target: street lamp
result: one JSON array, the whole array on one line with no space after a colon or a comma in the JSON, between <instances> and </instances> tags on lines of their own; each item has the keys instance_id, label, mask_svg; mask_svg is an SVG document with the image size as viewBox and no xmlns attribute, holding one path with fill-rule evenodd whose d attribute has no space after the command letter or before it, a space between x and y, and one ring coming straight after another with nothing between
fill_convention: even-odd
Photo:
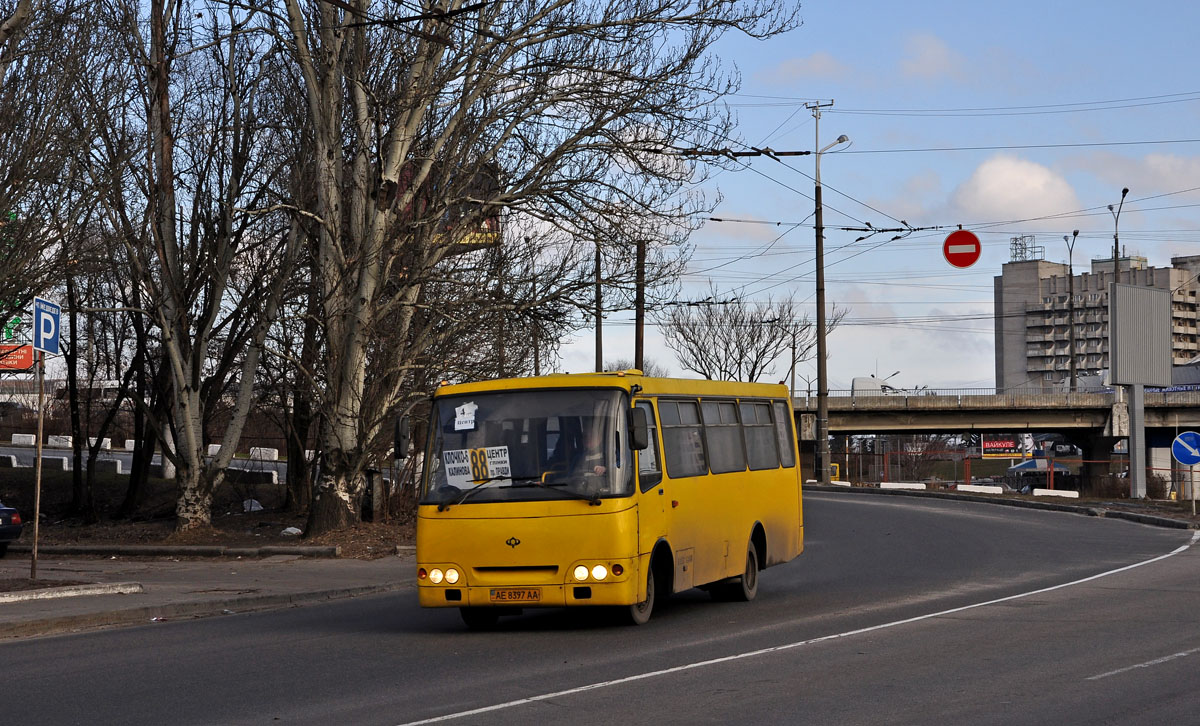
<instances>
[{"instance_id":1,"label":"street lamp","mask_svg":"<svg viewBox=\"0 0 1200 726\"><path fill-rule=\"evenodd\" d=\"M849 143L849 138L842 134L835 141L815 151L815 255L816 277L816 323L818 398L817 423L817 481L824 485L830 485L830 454L828 438L828 393L824 267L823 260L823 229L822 188L820 178L820 156L835 145ZM819 123L820 110L817 106L813 114ZM820 144L818 130L815 146ZM814 124L815 130L819 124Z\"/></svg>"},{"instance_id":2,"label":"street lamp","mask_svg":"<svg viewBox=\"0 0 1200 726\"><path fill-rule=\"evenodd\" d=\"M1129 192L1129 188L1123 188L1121 194L1121 200L1115 211L1113 205L1109 204L1107 208L1114 217L1114 244L1113 253L1114 275L1113 283L1119 282L1119 251L1118 230L1119 216L1122 208L1124 199Z\"/></svg>"},{"instance_id":3,"label":"street lamp","mask_svg":"<svg viewBox=\"0 0 1200 726\"><path fill-rule=\"evenodd\" d=\"M1068 247L1069 257L1069 316L1068 320L1069 332L1069 356L1070 392L1074 393L1077 389L1077 382L1075 328L1074 300L1073 287L1073 247L1079 231L1075 229L1070 237L1064 235L1063 238Z\"/></svg>"}]
</instances>

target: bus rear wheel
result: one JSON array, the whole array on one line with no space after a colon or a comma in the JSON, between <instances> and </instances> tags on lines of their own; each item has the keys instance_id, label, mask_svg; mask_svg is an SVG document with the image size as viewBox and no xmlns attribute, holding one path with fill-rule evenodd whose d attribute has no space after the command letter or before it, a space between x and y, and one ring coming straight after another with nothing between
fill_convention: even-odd
<instances>
[{"instance_id":1,"label":"bus rear wheel","mask_svg":"<svg viewBox=\"0 0 1200 726\"><path fill-rule=\"evenodd\" d=\"M656 579L653 567L647 568L646 597L644 601L629 606L628 615L630 623L634 625L643 625L649 621L655 604L656 596Z\"/></svg>"},{"instance_id":2,"label":"bus rear wheel","mask_svg":"<svg viewBox=\"0 0 1200 726\"><path fill-rule=\"evenodd\" d=\"M469 629L476 630L487 630L495 627L498 621L499 613L493 608L467 607L461 607L460 612L462 619Z\"/></svg>"},{"instance_id":3,"label":"bus rear wheel","mask_svg":"<svg viewBox=\"0 0 1200 726\"><path fill-rule=\"evenodd\" d=\"M739 577L722 582L710 591L715 598L721 600L747 602L753 600L757 593L759 569L759 558L756 545L751 541L748 546L744 573Z\"/></svg>"}]
</instances>

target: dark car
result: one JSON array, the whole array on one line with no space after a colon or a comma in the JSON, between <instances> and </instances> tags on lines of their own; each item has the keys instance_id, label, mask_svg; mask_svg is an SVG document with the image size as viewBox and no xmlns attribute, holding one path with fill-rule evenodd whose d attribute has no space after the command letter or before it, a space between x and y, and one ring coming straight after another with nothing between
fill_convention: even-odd
<instances>
[{"instance_id":1,"label":"dark car","mask_svg":"<svg viewBox=\"0 0 1200 726\"><path fill-rule=\"evenodd\" d=\"M19 512L15 509L6 506L0 501L0 558L5 555L10 543L17 540L21 535L23 526Z\"/></svg>"}]
</instances>

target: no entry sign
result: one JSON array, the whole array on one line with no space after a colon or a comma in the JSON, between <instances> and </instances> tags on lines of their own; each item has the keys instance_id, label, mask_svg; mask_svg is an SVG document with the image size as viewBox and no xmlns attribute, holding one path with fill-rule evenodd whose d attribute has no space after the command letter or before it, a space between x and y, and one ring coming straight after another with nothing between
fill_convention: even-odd
<instances>
[{"instance_id":1,"label":"no entry sign","mask_svg":"<svg viewBox=\"0 0 1200 726\"><path fill-rule=\"evenodd\" d=\"M981 245L979 239L974 233L966 230L956 230L946 237L943 247L944 258L955 268L968 268L977 262L981 255Z\"/></svg>"}]
</instances>

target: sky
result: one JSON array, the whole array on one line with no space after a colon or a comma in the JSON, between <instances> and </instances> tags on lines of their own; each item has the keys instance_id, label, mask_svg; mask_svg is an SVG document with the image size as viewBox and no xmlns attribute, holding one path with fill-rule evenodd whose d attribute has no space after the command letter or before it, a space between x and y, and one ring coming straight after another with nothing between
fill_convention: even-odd
<instances>
[{"instance_id":1,"label":"sky","mask_svg":"<svg viewBox=\"0 0 1200 726\"><path fill-rule=\"evenodd\" d=\"M1189 2L896 2L811 0L802 5L803 26L767 42L727 36L716 49L723 62L737 66L743 86L728 102L738 117L737 142L780 150L812 150L815 142L814 119L804 102L833 100L818 122L821 147L844 134L852 140L822 155L827 302L849 310L845 322L828 336L830 390L850 389L851 378L875 374L901 387L986 388L994 386L993 279L1009 259L1011 238L1032 234L1048 261L1067 262L1065 236L1080 230L1072 258L1077 273L1111 252L1115 225L1125 252L1166 268L1172 256L1200 254L1200 44L1200 4ZM754 302L792 295L814 317L813 156L777 160L750 157L742 170L719 173L704 189L724 198L711 217L748 222L707 222L692 238L694 252L680 298L704 298L711 279L719 291L741 292ZM942 242L959 225L978 234L984 250L978 264L960 271L943 259ZM632 313L615 313L604 322L605 360L633 357ZM594 333L589 328L562 349L561 371L582 372L594 367ZM680 367L655 326L646 327L646 356L678 376L695 376ZM902 226L926 229L891 242L892 233L855 241L863 233L836 228ZM815 360L797 367L797 388L815 387ZM781 358L765 381L787 380L789 361ZM1130 189L1116 221L1106 206L1119 203L1123 186Z\"/></svg>"}]
</instances>

